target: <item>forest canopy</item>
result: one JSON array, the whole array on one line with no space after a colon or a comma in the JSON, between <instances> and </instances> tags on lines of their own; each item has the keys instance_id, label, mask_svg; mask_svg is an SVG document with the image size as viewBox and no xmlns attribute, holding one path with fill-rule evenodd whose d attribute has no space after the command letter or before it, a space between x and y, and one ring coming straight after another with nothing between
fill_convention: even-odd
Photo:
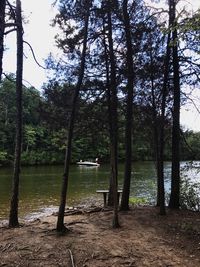
<instances>
[{"instance_id":1,"label":"forest canopy","mask_svg":"<svg viewBox=\"0 0 200 267\"><path fill-rule=\"evenodd\" d=\"M23 97L24 113L23 117L24 125L23 130L22 165L48 164L63 164L66 141L66 128L70 107L70 101L73 89L73 85L66 84L61 86L57 82L47 85L41 93L33 87L23 87ZM72 163L80 159L93 159L97 155L102 162L109 161L109 145L106 112L106 103L103 98L93 99L88 99L80 96L78 106L79 107L75 129L75 133L72 157ZM9 81L7 78L3 79L0 89L0 134L1 138L0 151L0 165L12 164L14 151L14 139L16 110L15 105L15 86L12 80L14 76L10 76ZM134 119L134 123L137 127L134 128L133 154L133 160L154 160L154 148L153 141L152 123L149 117L151 110L149 106L141 105L134 105L135 114ZM200 134L189 130L182 130L181 160L200 159ZM123 99L119 107L120 127L119 159L124 162L125 152L123 141L124 123L124 117L123 113L124 107ZM170 122L169 120L168 140L165 152L165 159L170 161Z\"/></svg>"},{"instance_id":2,"label":"forest canopy","mask_svg":"<svg viewBox=\"0 0 200 267\"><path fill-rule=\"evenodd\" d=\"M69 1L59 0L56 4L58 11L52 24L60 29L56 37L56 45L63 53L59 60L50 56L46 61L46 66L50 70L51 76L48 83L44 85L41 93L32 87L23 87L23 124L22 164L54 164L63 162L66 144L67 128L71 111L73 94L78 73L81 54L80 50L83 44L83 36L84 26L83 22L85 1ZM167 12L159 9L147 7L143 1L131 1L126 4L129 11L134 69L133 126L133 146L132 150L133 160L151 160L155 159L154 123L160 124L162 96L163 72L161 71L165 57L166 42L169 30L167 24L161 18L166 18ZM72 155L72 163L82 158L87 159L98 157L103 161L109 161L108 115L107 70L109 57L108 32L107 22L105 18L106 10L106 1L93 1L91 8L88 30L88 45L85 62L85 73L78 100L78 110L75 125L75 131ZM199 87L199 11L193 14L183 10L177 16L177 24L179 45L178 52L180 69L181 101L182 105L190 100L191 89ZM128 72L126 58L126 37L123 24L123 1L113 1L112 16L113 45L116 65L118 104L119 136L119 160L125 160L125 118ZM9 164L13 161L14 149L14 138L16 113L15 100L15 78L12 74L2 80L0 88L1 101L0 121L1 125L0 136L1 141L0 150L0 165ZM172 55L169 59L171 66L169 70L169 78L167 86L165 119L166 137L166 143L164 155L164 160L170 160L173 107L173 80ZM186 129L181 129L181 141L180 156L182 160L189 159L199 159L199 152L197 144L199 139L199 134ZM171 40L170 47L174 46Z\"/></svg>"}]
</instances>

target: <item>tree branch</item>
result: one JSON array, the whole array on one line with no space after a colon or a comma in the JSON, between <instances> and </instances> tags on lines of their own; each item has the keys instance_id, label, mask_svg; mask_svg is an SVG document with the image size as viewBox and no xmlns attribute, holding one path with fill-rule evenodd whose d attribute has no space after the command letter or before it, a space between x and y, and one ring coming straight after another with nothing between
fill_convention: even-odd
<instances>
[{"instance_id":1,"label":"tree branch","mask_svg":"<svg viewBox=\"0 0 200 267\"><path fill-rule=\"evenodd\" d=\"M6 32L4 32L4 35L6 35L12 32L17 30L17 28L14 28Z\"/></svg>"},{"instance_id":2,"label":"tree branch","mask_svg":"<svg viewBox=\"0 0 200 267\"><path fill-rule=\"evenodd\" d=\"M10 75L8 75L4 72L2 73L6 78L6 79L10 81L11 82L15 83L16 81L16 79L12 79L8 76ZM35 88L31 83L24 79L22 80L27 83L27 85L28 83L30 87L34 87ZM26 87L24 84L22 85Z\"/></svg>"},{"instance_id":3,"label":"tree branch","mask_svg":"<svg viewBox=\"0 0 200 267\"><path fill-rule=\"evenodd\" d=\"M11 4L10 3L8 0L6 0L7 5L10 7L11 12L11 16L14 20L15 21L16 21L16 17L14 8L16 8Z\"/></svg>"},{"instance_id":4,"label":"tree branch","mask_svg":"<svg viewBox=\"0 0 200 267\"><path fill-rule=\"evenodd\" d=\"M200 110L197 106L194 100L187 95L186 93L182 92L183 95L188 99L189 99L194 106L197 112L200 114Z\"/></svg>"},{"instance_id":5,"label":"tree branch","mask_svg":"<svg viewBox=\"0 0 200 267\"><path fill-rule=\"evenodd\" d=\"M6 22L5 27L10 27L17 26L17 24L15 23L7 23Z\"/></svg>"},{"instance_id":6,"label":"tree branch","mask_svg":"<svg viewBox=\"0 0 200 267\"><path fill-rule=\"evenodd\" d=\"M28 45L32 53L32 55L35 61L38 66L44 69L47 69L39 63L36 58L34 51L32 47L27 41L22 41Z\"/></svg>"}]
</instances>

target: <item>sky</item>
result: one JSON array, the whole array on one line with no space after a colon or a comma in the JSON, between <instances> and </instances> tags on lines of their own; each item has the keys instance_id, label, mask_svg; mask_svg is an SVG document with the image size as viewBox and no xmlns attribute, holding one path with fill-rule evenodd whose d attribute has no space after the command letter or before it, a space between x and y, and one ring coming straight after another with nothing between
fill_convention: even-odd
<instances>
[{"instance_id":1,"label":"sky","mask_svg":"<svg viewBox=\"0 0 200 267\"><path fill-rule=\"evenodd\" d=\"M54 2L51 0L41 0L38 6L35 0L22 0L22 9L24 10L24 14L26 23L24 25L24 40L31 44L38 62L44 66L44 61L52 51L56 54L57 50L55 45L54 36L57 34L56 29L50 26L52 19L56 13L56 10L50 5ZM24 71L23 75L25 82L24 80L25 85L27 81L38 89L40 89L42 85L47 79L46 75L47 75L46 71L39 67L34 61L32 55L28 46L24 43ZM4 63L3 67L5 71L10 72L15 72L16 62L15 58L16 48L15 33L10 33L6 38L6 42L8 49L4 56Z\"/></svg>"},{"instance_id":2,"label":"sky","mask_svg":"<svg viewBox=\"0 0 200 267\"><path fill-rule=\"evenodd\" d=\"M35 55L39 63L44 66L44 61L51 52L55 55L59 52L56 47L54 38L57 33L56 29L50 26L52 19L56 13L56 8L51 5L55 0L41 0L38 5L35 0L21 0L26 23L24 25L24 40L30 43L34 50ZM34 61L30 50L26 44L24 44L24 71L23 76L25 85L32 85L40 91L44 82L47 82L47 71L39 67ZM200 115L192 104L187 104L181 108L181 124L187 129L191 129L195 131L200 131ZM15 73L16 63L16 46L15 33L10 33L6 38L6 47L7 49L4 56L3 67L5 72L11 72ZM187 10L195 10L200 7L200 0L181 0L181 9L184 5ZM166 0L156 1L158 0L146 0L150 6L162 7ZM200 94L197 88L194 92L194 99L198 99L195 103L200 103ZM199 105L199 111L200 109L200 104Z\"/></svg>"}]
</instances>

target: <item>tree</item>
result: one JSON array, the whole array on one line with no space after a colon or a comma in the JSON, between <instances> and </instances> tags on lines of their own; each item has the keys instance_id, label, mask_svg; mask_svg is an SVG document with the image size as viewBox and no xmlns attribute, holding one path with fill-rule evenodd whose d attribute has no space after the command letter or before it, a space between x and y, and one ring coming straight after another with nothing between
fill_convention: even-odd
<instances>
[{"instance_id":1,"label":"tree","mask_svg":"<svg viewBox=\"0 0 200 267\"><path fill-rule=\"evenodd\" d=\"M2 63L4 48L4 38L5 22L5 14L6 0L1 0L0 3L0 80L1 82L2 70Z\"/></svg>"},{"instance_id":2,"label":"tree","mask_svg":"<svg viewBox=\"0 0 200 267\"><path fill-rule=\"evenodd\" d=\"M83 47L81 55L81 62L79 72L78 79L75 90L73 99L72 108L69 124L68 131L68 138L65 159L64 170L62 188L61 195L61 199L59 209L57 222L57 226L56 228L58 232L64 232L68 229L64 226L64 214L66 202L69 174L69 168L71 156L72 141L73 135L75 116L77 100L84 76L85 64L87 46L88 32L88 28L90 12L91 4L91 0L86 0L84 8L86 8L86 12L84 18L84 32L83 43Z\"/></svg>"},{"instance_id":3,"label":"tree","mask_svg":"<svg viewBox=\"0 0 200 267\"><path fill-rule=\"evenodd\" d=\"M178 209L180 205L180 82L179 69L178 46L177 24L176 17L176 1L172 0L168 3L170 3L170 10L171 10L170 14L171 18L172 34L172 38L173 60L173 94L174 98L173 109L173 116L172 139L172 168L171 189L171 193L170 198L169 207L174 209Z\"/></svg>"},{"instance_id":4,"label":"tree","mask_svg":"<svg viewBox=\"0 0 200 267\"><path fill-rule=\"evenodd\" d=\"M163 83L162 94L161 115L159 129L159 135L156 129L155 130L155 134L157 150L157 166L158 186L158 190L157 195L158 193L158 198L157 202L160 207L160 213L161 215L165 215L166 211L165 210L165 199L164 178L164 155L165 137L165 133L164 129L165 125L165 117L166 103L167 89L167 85L169 74L169 70L170 50L170 34L168 35L166 53L164 64L164 72Z\"/></svg>"},{"instance_id":5,"label":"tree","mask_svg":"<svg viewBox=\"0 0 200 267\"><path fill-rule=\"evenodd\" d=\"M117 157L118 151L117 152L118 142L118 138L117 105L117 94L116 71L116 67L114 51L113 46L113 39L112 35L113 33L112 28L112 24L111 1L110 1L106 4L107 12L108 34L109 55L110 63L110 110L109 108L110 113L109 117L110 119L109 123L110 129L110 136L111 170L111 175L113 190L113 199L114 203L113 212L114 210L113 217L113 228L118 228L119 226L118 215L118 188L117 179L118 171L117 167L118 155Z\"/></svg>"},{"instance_id":6,"label":"tree","mask_svg":"<svg viewBox=\"0 0 200 267\"><path fill-rule=\"evenodd\" d=\"M154 48L149 51L150 62L147 64L151 64L150 65L148 70L150 75L150 89L152 112L153 125L154 137L155 157L156 161L157 181L157 204L160 208L160 214L165 216L165 199L164 176L164 151L166 143L166 122L168 121L167 114L167 108L169 109L170 105L168 103L170 98L169 95L169 75L170 69L171 49L170 45L171 37L170 29L171 25L170 12L169 13L169 22L167 39L165 35L164 38L160 38L161 32L159 32L158 42L162 44L164 39L166 48L162 47L161 56ZM150 38L151 47L155 46L155 43L152 43L152 36ZM161 65L163 70L162 76L160 76L160 71ZM154 39L157 34L156 31L153 37ZM157 71L158 75L154 76ZM153 55L156 53L156 56Z\"/></svg>"},{"instance_id":7,"label":"tree","mask_svg":"<svg viewBox=\"0 0 200 267\"><path fill-rule=\"evenodd\" d=\"M128 210L129 208L130 183L131 179L131 175L132 155L132 131L133 109L133 87L135 72L134 74L133 59L133 52L132 43L131 28L129 14L127 9L128 1L129 0L124 0L123 3L123 12L124 26L126 38L126 44L127 50L126 50L127 72L127 90L126 119L125 142L126 151L125 158L126 156L125 162L125 166L124 181L122 198L121 203L121 210Z\"/></svg>"},{"instance_id":8,"label":"tree","mask_svg":"<svg viewBox=\"0 0 200 267\"><path fill-rule=\"evenodd\" d=\"M17 60L16 83L16 105L17 109L16 120L16 126L15 149L14 170L13 179L12 196L10 205L9 226L11 227L15 227L19 226L18 217L18 206L19 184L20 168L21 156L22 134L22 88L23 66L23 30L21 12L21 2L20 0L16 0L16 13L17 35Z\"/></svg>"}]
</instances>

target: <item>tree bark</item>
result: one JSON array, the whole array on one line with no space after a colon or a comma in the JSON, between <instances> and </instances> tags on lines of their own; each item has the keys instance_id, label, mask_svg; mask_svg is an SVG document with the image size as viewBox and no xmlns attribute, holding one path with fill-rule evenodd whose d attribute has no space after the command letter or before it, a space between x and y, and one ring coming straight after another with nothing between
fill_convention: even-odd
<instances>
[{"instance_id":1,"label":"tree bark","mask_svg":"<svg viewBox=\"0 0 200 267\"><path fill-rule=\"evenodd\" d=\"M10 206L9 227L17 227L19 226L18 217L18 206L19 184L20 171L21 155L22 133L22 88L23 66L23 30L21 12L21 2L20 0L16 0L16 12L17 34L17 60L16 83L16 104L17 108L16 127L15 148L14 169L13 179L12 196Z\"/></svg>"},{"instance_id":2,"label":"tree bark","mask_svg":"<svg viewBox=\"0 0 200 267\"><path fill-rule=\"evenodd\" d=\"M126 40L126 45L127 49L126 53L127 69L127 76L128 80L127 87L127 99L126 103L127 107L126 114L126 120L125 143L125 148L126 152L125 159L125 167L124 180L122 197L121 204L121 210L129 210L129 205L130 185L131 181L132 159L132 132L133 110L133 101L134 79L135 73L134 75L133 60L133 53L132 42L131 31L130 20L127 8L128 2L128 0L124 0L123 3L123 11L124 25Z\"/></svg>"},{"instance_id":3,"label":"tree bark","mask_svg":"<svg viewBox=\"0 0 200 267\"><path fill-rule=\"evenodd\" d=\"M107 14L108 24L108 40L109 46L110 68L111 68L110 75L110 111L111 113L109 117L110 117L110 141L111 163L111 173L113 189L113 198L114 202L113 213L113 222L112 224L113 228L117 228L121 225L119 225L118 216L118 190L117 177L118 173L117 164L117 156L118 158L117 149L118 128L117 111L117 94L116 73L116 64L113 46L112 27L111 2L110 4L110 0L107 4L108 10Z\"/></svg>"},{"instance_id":4,"label":"tree bark","mask_svg":"<svg viewBox=\"0 0 200 267\"><path fill-rule=\"evenodd\" d=\"M170 198L169 207L173 209L179 209L180 203L180 151L179 153L180 147L180 92L180 84L179 69L178 46L177 24L176 21L176 4L174 0L171 0L170 3L171 7L172 23L172 34L173 48L172 46L173 52L173 74L174 74L173 78L174 94L173 112L173 116L172 139L172 166L171 189L171 194Z\"/></svg>"},{"instance_id":5,"label":"tree bark","mask_svg":"<svg viewBox=\"0 0 200 267\"><path fill-rule=\"evenodd\" d=\"M157 204L155 205L159 206L160 192L160 190L158 180L160 174L159 169L158 162L159 164L160 143L159 145L159 129L160 125L159 123L158 108L156 104L155 90L154 79L154 74L153 70L154 62L153 58L152 51L150 51L151 69L150 75L151 83L151 94L152 102L153 116L152 114L153 119L153 123L154 139L154 144L155 158L157 177Z\"/></svg>"},{"instance_id":6,"label":"tree bark","mask_svg":"<svg viewBox=\"0 0 200 267\"><path fill-rule=\"evenodd\" d=\"M1 83L2 73L2 64L4 48L4 38L5 22L5 14L6 0L0 0L0 81Z\"/></svg>"},{"instance_id":7,"label":"tree bark","mask_svg":"<svg viewBox=\"0 0 200 267\"><path fill-rule=\"evenodd\" d=\"M78 79L76 86L74 95L73 99L72 108L69 124L68 131L68 140L65 157L64 168L63 180L62 184L61 197L58 215L57 221L57 225L56 230L59 232L63 232L67 231L67 229L64 225L64 214L66 202L68 185L69 175L69 168L71 157L72 142L75 118L76 106L79 93L82 83L84 75L87 46L88 30L90 11L91 1L89 0L87 2L87 11L85 19L84 34L83 47L81 57L81 61Z\"/></svg>"},{"instance_id":8,"label":"tree bark","mask_svg":"<svg viewBox=\"0 0 200 267\"><path fill-rule=\"evenodd\" d=\"M171 51L170 44L170 38L171 40L170 33L168 35L166 53L164 63L164 75L162 93L161 115L160 124L159 145L157 163L157 164L158 186L157 184L158 189L157 204L159 205L160 209L160 215L164 215L166 214L165 205L165 198L164 177L164 152L165 140L164 142L165 136L164 132L165 120L166 101L167 93L167 86L169 74L170 56Z\"/></svg>"},{"instance_id":9,"label":"tree bark","mask_svg":"<svg viewBox=\"0 0 200 267\"><path fill-rule=\"evenodd\" d=\"M103 31L104 35L103 40L104 52L105 58L106 76L106 91L107 99L108 113L108 117L109 127L110 129L111 115L111 100L110 83L110 69L108 53L109 53L108 49L106 31L105 22L105 18L103 18ZM109 206L113 206L114 202L113 204L113 190L112 179L112 175L110 172L109 187L109 191L107 205ZM111 163L110 161L110 166L112 166ZM110 169L112 169L111 167Z\"/></svg>"}]
</instances>

